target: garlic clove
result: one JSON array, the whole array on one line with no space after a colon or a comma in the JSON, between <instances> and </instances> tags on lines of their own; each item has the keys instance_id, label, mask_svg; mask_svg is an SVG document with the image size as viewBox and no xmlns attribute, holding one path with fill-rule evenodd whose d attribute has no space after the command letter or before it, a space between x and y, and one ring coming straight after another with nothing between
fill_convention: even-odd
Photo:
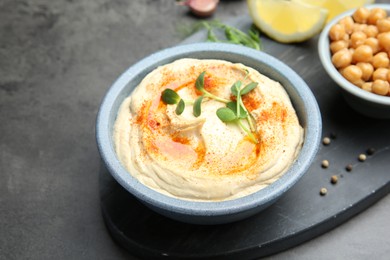
<instances>
[{"instance_id":1,"label":"garlic clove","mask_svg":"<svg viewBox=\"0 0 390 260\"><path fill-rule=\"evenodd\" d=\"M207 17L212 15L215 11L219 2L219 0L187 0L178 4L188 6L193 14L200 17Z\"/></svg>"}]
</instances>

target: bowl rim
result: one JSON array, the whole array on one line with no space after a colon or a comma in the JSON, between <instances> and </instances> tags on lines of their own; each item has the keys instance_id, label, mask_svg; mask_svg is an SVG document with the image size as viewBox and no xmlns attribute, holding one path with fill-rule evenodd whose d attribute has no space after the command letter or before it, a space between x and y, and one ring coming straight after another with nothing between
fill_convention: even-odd
<instances>
[{"instance_id":1,"label":"bowl rim","mask_svg":"<svg viewBox=\"0 0 390 260\"><path fill-rule=\"evenodd\" d=\"M100 155L107 169L120 185L143 202L157 208L181 214L195 216L213 216L230 215L251 210L255 207L259 207L273 201L295 184L309 168L319 148L322 129L322 122L319 108L316 99L308 86L300 76L284 63L268 54L247 47L225 43L193 43L180 45L161 50L146 57L128 68L113 84L108 90L101 103L96 120L96 140ZM176 198L158 192L141 183L124 168L116 156L110 131L109 121L111 110L119 94L135 76L142 72L143 68L151 66L157 62L182 55L189 55L202 52L210 52L232 54L237 55L260 62L265 63L282 75L288 74L288 78L291 82L295 82L294 88L302 100L307 119L304 139L312 142L304 142L301 150L296 160L287 172L271 185L249 195L235 199L223 201L193 201Z\"/></svg>"},{"instance_id":2,"label":"bowl rim","mask_svg":"<svg viewBox=\"0 0 390 260\"><path fill-rule=\"evenodd\" d=\"M344 90L364 100L384 105L390 105L390 97L386 96L381 96L377 94L371 93L360 88L354 85L343 77L338 71L335 67L331 61L330 48L329 40L328 36L330 28L335 24L342 18L349 15L353 14L357 8L353 8L338 15L331 20L327 24L322 31L319 37L318 44L318 54L320 58L322 64L324 68L330 77ZM371 4L363 6L369 9L377 8L381 8L390 13L390 4Z\"/></svg>"}]
</instances>

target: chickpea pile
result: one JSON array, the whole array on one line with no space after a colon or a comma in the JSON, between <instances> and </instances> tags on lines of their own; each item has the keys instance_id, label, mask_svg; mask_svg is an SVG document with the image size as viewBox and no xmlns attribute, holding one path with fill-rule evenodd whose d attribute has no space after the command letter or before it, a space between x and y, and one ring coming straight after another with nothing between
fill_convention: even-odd
<instances>
[{"instance_id":1,"label":"chickpea pile","mask_svg":"<svg viewBox=\"0 0 390 260\"><path fill-rule=\"evenodd\" d=\"M386 96L390 96L390 16L388 17L386 11L380 8L375 8L370 10L364 7L360 7L350 16L344 17L336 24L331 27L329 32L330 44L330 48L332 55L332 63L344 77L353 84L364 90L380 95Z\"/></svg>"}]
</instances>

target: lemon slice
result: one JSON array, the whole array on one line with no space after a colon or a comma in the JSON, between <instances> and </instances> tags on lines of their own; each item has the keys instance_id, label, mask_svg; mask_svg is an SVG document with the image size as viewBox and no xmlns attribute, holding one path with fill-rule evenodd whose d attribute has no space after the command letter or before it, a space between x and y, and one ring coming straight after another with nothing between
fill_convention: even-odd
<instances>
[{"instance_id":1,"label":"lemon slice","mask_svg":"<svg viewBox=\"0 0 390 260\"><path fill-rule=\"evenodd\" d=\"M275 40L283 43L300 42L308 39L319 33L324 26L327 19L327 10L321 7L310 5L297 0L292 0L288 1L282 0L248 0L248 9L254 23L257 27L271 38Z\"/></svg>"},{"instance_id":2,"label":"lemon slice","mask_svg":"<svg viewBox=\"0 0 390 260\"><path fill-rule=\"evenodd\" d=\"M356 8L364 5L371 4L375 2L375 0L299 0L300 2L325 8L329 11L327 22L339 14L350 9Z\"/></svg>"}]
</instances>

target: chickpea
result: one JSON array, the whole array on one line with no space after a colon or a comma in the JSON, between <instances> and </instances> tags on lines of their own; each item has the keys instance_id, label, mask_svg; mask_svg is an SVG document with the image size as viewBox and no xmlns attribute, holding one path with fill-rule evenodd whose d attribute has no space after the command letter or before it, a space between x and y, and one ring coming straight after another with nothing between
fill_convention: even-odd
<instances>
[{"instance_id":1,"label":"chickpea","mask_svg":"<svg viewBox=\"0 0 390 260\"><path fill-rule=\"evenodd\" d=\"M333 54L337 52L342 49L347 48L348 48L349 42L342 40L337 40L339 41L334 41L330 43L330 47L331 51Z\"/></svg>"},{"instance_id":2,"label":"chickpea","mask_svg":"<svg viewBox=\"0 0 390 260\"><path fill-rule=\"evenodd\" d=\"M360 87L364 90L370 92L372 92L372 86L373 82L366 82Z\"/></svg>"},{"instance_id":3,"label":"chickpea","mask_svg":"<svg viewBox=\"0 0 390 260\"><path fill-rule=\"evenodd\" d=\"M358 80L351 81L351 83L360 88L362 88L362 87L365 82L363 79L356 79Z\"/></svg>"},{"instance_id":4,"label":"chickpea","mask_svg":"<svg viewBox=\"0 0 390 260\"><path fill-rule=\"evenodd\" d=\"M350 37L350 35L346 33L343 38L343 40L349 43Z\"/></svg>"},{"instance_id":5,"label":"chickpea","mask_svg":"<svg viewBox=\"0 0 390 260\"><path fill-rule=\"evenodd\" d=\"M345 34L346 34L344 26L340 24L335 24L330 28L329 35L331 39L331 40L335 41L340 40L342 40Z\"/></svg>"},{"instance_id":6,"label":"chickpea","mask_svg":"<svg viewBox=\"0 0 390 260\"><path fill-rule=\"evenodd\" d=\"M369 38L368 38L364 41L364 45L370 46L373 52L373 54L374 54L378 53L380 49L379 44L379 42L377 38L371 37Z\"/></svg>"},{"instance_id":7,"label":"chickpea","mask_svg":"<svg viewBox=\"0 0 390 260\"><path fill-rule=\"evenodd\" d=\"M385 68L377 68L373 73L372 77L374 81L378 79L382 80L387 81L387 75L389 71L389 69Z\"/></svg>"},{"instance_id":8,"label":"chickpea","mask_svg":"<svg viewBox=\"0 0 390 260\"><path fill-rule=\"evenodd\" d=\"M363 74L361 70L358 66L354 65L349 65L342 70L342 74L346 79L352 83L357 82L360 80L361 80Z\"/></svg>"},{"instance_id":9,"label":"chickpea","mask_svg":"<svg viewBox=\"0 0 390 260\"><path fill-rule=\"evenodd\" d=\"M347 16L343 18L338 22L338 23L344 26L345 31L347 34L351 34L353 30L354 21L353 20L351 16Z\"/></svg>"},{"instance_id":10,"label":"chickpea","mask_svg":"<svg viewBox=\"0 0 390 260\"><path fill-rule=\"evenodd\" d=\"M390 51L390 32L384 32L379 34L378 33L377 39L378 37L379 45L379 46L383 48L384 50L389 51Z\"/></svg>"},{"instance_id":11,"label":"chickpea","mask_svg":"<svg viewBox=\"0 0 390 260\"><path fill-rule=\"evenodd\" d=\"M377 28L379 32L389 32L390 30L390 19L388 18L384 19L377 20L376 25Z\"/></svg>"},{"instance_id":12,"label":"chickpea","mask_svg":"<svg viewBox=\"0 0 390 260\"><path fill-rule=\"evenodd\" d=\"M356 48L364 43L367 38L366 34L363 32L359 31L357 32L353 32L350 39L350 45L352 48Z\"/></svg>"},{"instance_id":13,"label":"chickpea","mask_svg":"<svg viewBox=\"0 0 390 260\"><path fill-rule=\"evenodd\" d=\"M368 26L364 28L363 32L365 33L367 37L376 37L379 31L377 27L378 26L372 25L368 25Z\"/></svg>"},{"instance_id":14,"label":"chickpea","mask_svg":"<svg viewBox=\"0 0 390 260\"><path fill-rule=\"evenodd\" d=\"M351 57L353 57L355 50L356 49L350 48L348 49L349 53L350 51ZM353 62L353 58L351 61L351 65Z\"/></svg>"},{"instance_id":15,"label":"chickpea","mask_svg":"<svg viewBox=\"0 0 390 260\"><path fill-rule=\"evenodd\" d=\"M360 7L354 12L352 16L355 22L363 24L364 23L366 23L368 18L370 14L370 10L364 7Z\"/></svg>"},{"instance_id":16,"label":"chickpea","mask_svg":"<svg viewBox=\"0 0 390 260\"><path fill-rule=\"evenodd\" d=\"M390 82L390 69L387 75L387 81Z\"/></svg>"},{"instance_id":17,"label":"chickpea","mask_svg":"<svg viewBox=\"0 0 390 260\"><path fill-rule=\"evenodd\" d=\"M335 53L332 57L332 62L336 68L342 68L347 66L351 64L352 59L352 55L349 50L345 48Z\"/></svg>"},{"instance_id":18,"label":"chickpea","mask_svg":"<svg viewBox=\"0 0 390 260\"><path fill-rule=\"evenodd\" d=\"M386 52L380 52L375 55L374 56L372 60L372 65L373 65L375 69L380 67L387 68L389 66L390 62L389 58Z\"/></svg>"},{"instance_id":19,"label":"chickpea","mask_svg":"<svg viewBox=\"0 0 390 260\"><path fill-rule=\"evenodd\" d=\"M362 32L366 29L367 25L368 24L354 23L352 29L352 33L357 32Z\"/></svg>"},{"instance_id":20,"label":"chickpea","mask_svg":"<svg viewBox=\"0 0 390 260\"><path fill-rule=\"evenodd\" d=\"M375 80L372 85L372 89L373 93L381 95L387 95L389 91L390 85L388 81L386 81L378 79L379 80Z\"/></svg>"},{"instance_id":21,"label":"chickpea","mask_svg":"<svg viewBox=\"0 0 390 260\"><path fill-rule=\"evenodd\" d=\"M370 24L375 25L378 20L382 19L387 17L387 15L386 11L380 8L375 8L371 10L369 15L367 19L367 23Z\"/></svg>"},{"instance_id":22,"label":"chickpea","mask_svg":"<svg viewBox=\"0 0 390 260\"><path fill-rule=\"evenodd\" d=\"M352 59L353 63L362 62L370 62L372 59L373 55L373 51L371 47L367 45L359 45L355 50L352 56Z\"/></svg>"},{"instance_id":23,"label":"chickpea","mask_svg":"<svg viewBox=\"0 0 390 260\"><path fill-rule=\"evenodd\" d=\"M367 62L360 62L356 64L361 70L362 72L362 78L363 80L368 81L371 77L373 73L374 69L372 64Z\"/></svg>"}]
</instances>

